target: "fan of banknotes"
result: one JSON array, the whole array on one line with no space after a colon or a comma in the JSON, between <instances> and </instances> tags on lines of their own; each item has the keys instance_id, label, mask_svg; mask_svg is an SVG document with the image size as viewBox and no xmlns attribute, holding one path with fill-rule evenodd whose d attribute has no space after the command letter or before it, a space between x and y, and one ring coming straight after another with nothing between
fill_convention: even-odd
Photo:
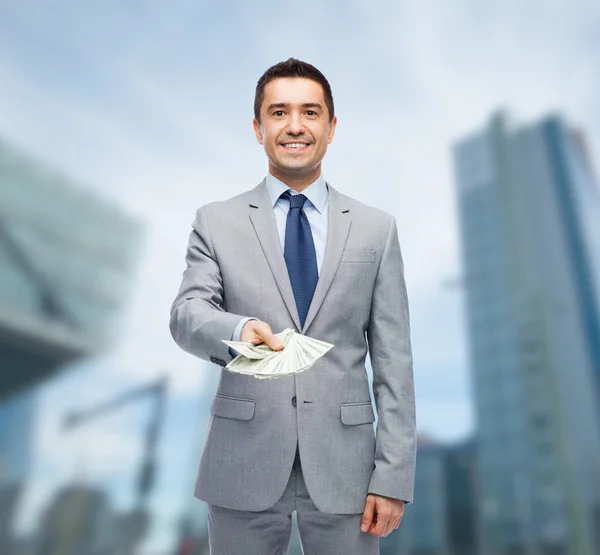
<instances>
[{"instance_id":1,"label":"fan of banknotes","mask_svg":"<svg viewBox=\"0 0 600 555\"><path fill-rule=\"evenodd\" d=\"M239 353L225 368L235 373L248 374L260 379L271 379L298 373L310 368L316 361L331 349L334 345L297 333L291 329L286 329L280 333L274 334L284 342L284 349L277 351L272 350L265 344L255 345L248 342L240 342L223 340L224 343Z\"/></svg>"}]
</instances>

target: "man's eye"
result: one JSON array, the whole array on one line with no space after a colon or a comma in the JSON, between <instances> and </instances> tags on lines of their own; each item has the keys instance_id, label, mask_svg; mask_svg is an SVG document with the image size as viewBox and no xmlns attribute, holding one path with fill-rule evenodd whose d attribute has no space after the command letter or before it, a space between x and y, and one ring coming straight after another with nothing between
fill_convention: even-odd
<instances>
[{"instance_id":1,"label":"man's eye","mask_svg":"<svg viewBox=\"0 0 600 555\"><path fill-rule=\"evenodd\" d=\"M284 113L282 110L278 110L273 113L274 116L279 117L283 116L283 112Z\"/></svg>"},{"instance_id":2,"label":"man's eye","mask_svg":"<svg viewBox=\"0 0 600 555\"><path fill-rule=\"evenodd\" d=\"M307 113L307 115L311 116L315 116L318 114L315 111L309 110L305 113Z\"/></svg>"}]
</instances>

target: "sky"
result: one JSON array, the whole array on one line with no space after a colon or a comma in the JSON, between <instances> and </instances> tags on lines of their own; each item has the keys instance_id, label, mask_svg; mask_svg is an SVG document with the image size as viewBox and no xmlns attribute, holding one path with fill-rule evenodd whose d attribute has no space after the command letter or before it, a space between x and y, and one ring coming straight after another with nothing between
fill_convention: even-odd
<instances>
[{"instance_id":1,"label":"sky","mask_svg":"<svg viewBox=\"0 0 600 555\"><path fill-rule=\"evenodd\" d=\"M146 235L129 301L120 318L121 337L110 353L72 369L40 389L35 459L20 526L29 530L57 485L80 479L106 486L120 509L132 505L133 480L142 450L140 434L151 406L145 400L68 437L59 430L59 421L70 406L89 406L166 373L170 376L170 396L160 452L161 470L152 503L160 517L143 553L160 553L173 537L173 523L189 499L206 405L198 406L198 394L214 387L214 368L179 350L168 332L168 311L179 286L188 236L197 206L230 197L256 186L266 173L266 158L251 129L255 82L270 65L293 56L312 63L326 75L332 87L338 119L337 133L324 161L323 174L337 190L394 214L397 220L410 304L419 432L447 441L465 439L474 429L468 363L468 347L460 288L445 285L461 277L460 249L451 153L452 143L484 125L495 110L505 108L525 125L550 112L562 113L569 124L586 130L594 160L600 164L600 79L597 64L600 57L600 5L592 0L479 2L399 1L326 3L309 0L300 4L184 1L33 2L0 0L0 135L144 220Z\"/></svg>"}]
</instances>

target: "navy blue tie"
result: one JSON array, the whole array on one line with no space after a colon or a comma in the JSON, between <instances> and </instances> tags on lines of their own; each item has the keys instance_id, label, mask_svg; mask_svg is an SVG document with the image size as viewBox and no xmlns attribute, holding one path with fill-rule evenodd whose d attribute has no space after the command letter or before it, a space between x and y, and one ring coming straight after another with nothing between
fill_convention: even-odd
<instances>
[{"instance_id":1,"label":"navy blue tie","mask_svg":"<svg viewBox=\"0 0 600 555\"><path fill-rule=\"evenodd\" d=\"M303 208L305 202L307 198L301 194L293 195L289 190L282 194L280 198L289 200L290 206L287 216L284 249L284 256L288 271L302 328L303 327L312 299L318 279L318 271L316 255L310 224Z\"/></svg>"}]
</instances>

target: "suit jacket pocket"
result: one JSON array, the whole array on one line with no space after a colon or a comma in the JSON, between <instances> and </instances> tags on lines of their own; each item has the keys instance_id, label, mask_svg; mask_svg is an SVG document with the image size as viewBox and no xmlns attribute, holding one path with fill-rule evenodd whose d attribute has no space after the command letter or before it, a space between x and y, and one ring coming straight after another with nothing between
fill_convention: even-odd
<instances>
[{"instance_id":1,"label":"suit jacket pocket","mask_svg":"<svg viewBox=\"0 0 600 555\"><path fill-rule=\"evenodd\" d=\"M370 423L374 422L375 418L373 409L370 401L362 403L349 403L341 405L341 421L347 425L354 425Z\"/></svg>"},{"instance_id":2,"label":"suit jacket pocket","mask_svg":"<svg viewBox=\"0 0 600 555\"><path fill-rule=\"evenodd\" d=\"M371 249L350 248L346 248L343 252L342 257L340 263L375 263L376 254L375 250Z\"/></svg>"},{"instance_id":3,"label":"suit jacket pocket","mask_svg":"<svg viewBox=\"0 0 600 555\"><path fill-rule=\"evenodd\" d=\"M214 397L210 410L210 412L214 415L227 418L243 420L249 420L253 418L255 409L255 401L252 399L247 399L225 396L218 394Z\"/></svg>"}]
</instances>

